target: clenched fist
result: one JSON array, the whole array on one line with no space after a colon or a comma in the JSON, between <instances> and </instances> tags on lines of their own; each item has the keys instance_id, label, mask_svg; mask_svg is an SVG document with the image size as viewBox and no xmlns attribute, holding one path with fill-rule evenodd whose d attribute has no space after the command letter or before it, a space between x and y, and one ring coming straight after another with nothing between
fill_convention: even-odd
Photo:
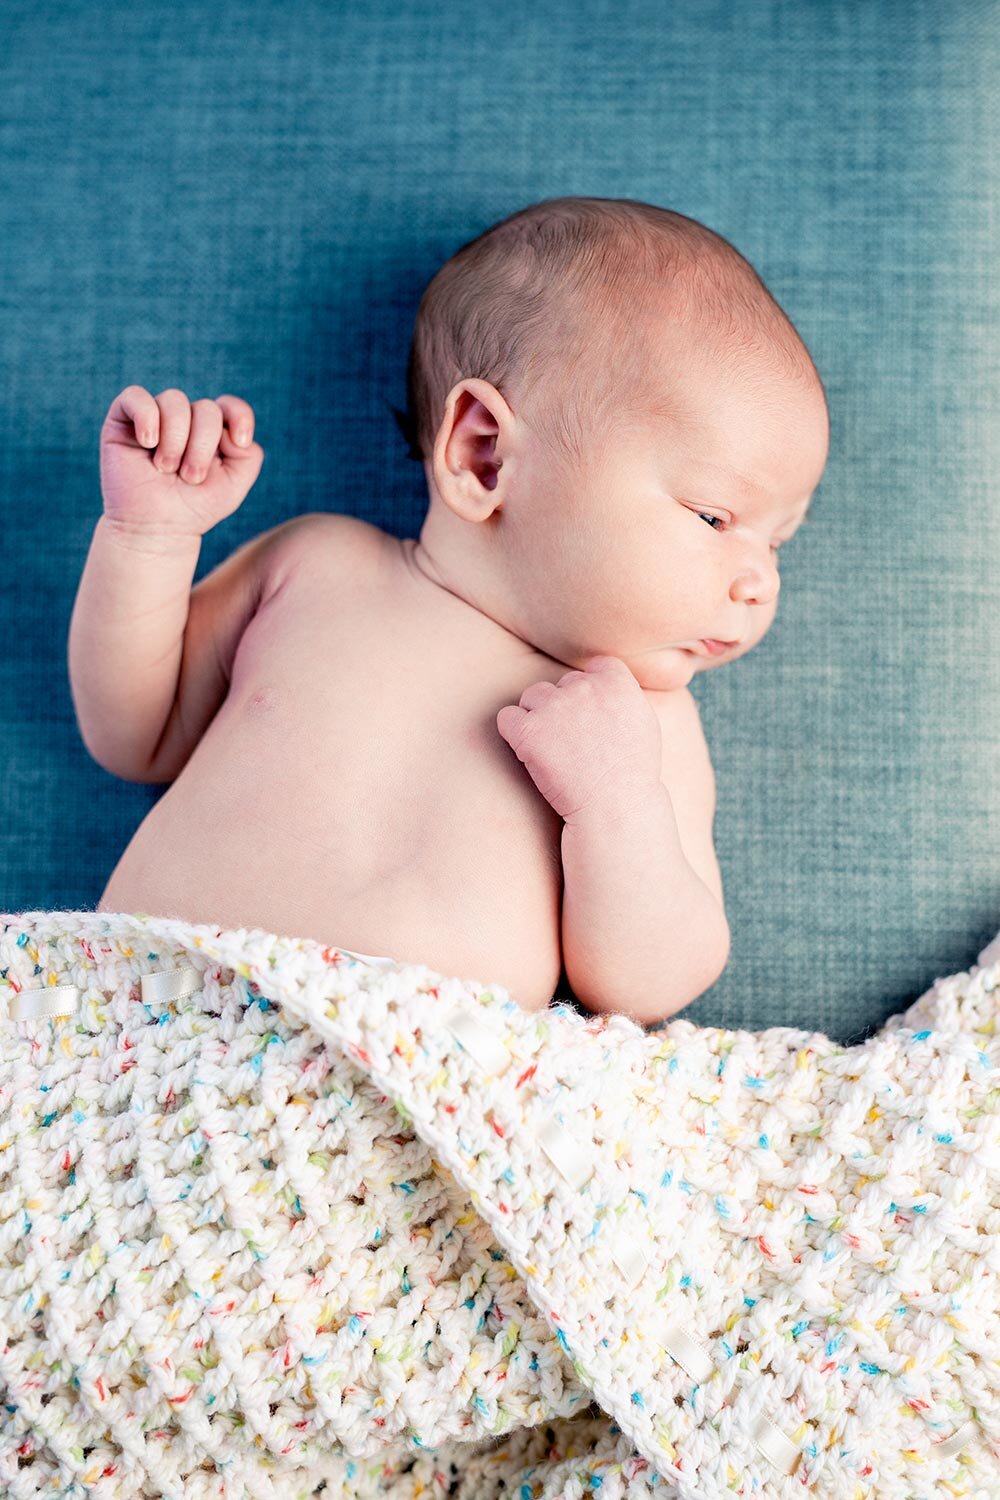
<instances>
[{"instance_id":1,"label":"clenched fist","mask_svg":"<svg viewBox=\"0 0 1000 1500\"><path fill-rule=\"evenodd\" d=\"M541 795L568 824L603 803L609 807L660 783L662 744L660 722L634 675L620 658L600 654L585 660L584 669L567 671L556 683L538 681L524 690L517 706L501 707L496 719L498 731L527 769Z\"/></svg>"},{"instance_id":2,"label":"clenched fist","mask_svg":"<svg viewBox=\"0 0 1000 1500\"><path fill-rule=\"evenodd\" d=\"M132 531L146 531L158 535L199 537L237 510L258 477L263 461L263 449L253 441L254 412L247 402L230 395L190 402L181 390L167 389L154 398L145 388L131 384L114 399L103 424L100 442L100 473L105 516Z\"/></svg>"}]
</instances>

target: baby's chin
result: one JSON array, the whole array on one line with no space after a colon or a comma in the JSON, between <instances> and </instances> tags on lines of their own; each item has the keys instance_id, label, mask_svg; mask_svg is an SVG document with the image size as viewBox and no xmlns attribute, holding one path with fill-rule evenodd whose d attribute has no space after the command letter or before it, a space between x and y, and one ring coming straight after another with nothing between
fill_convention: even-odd
<instances>
[{"instance_id":1,"label":"baby's chin","mask_svg":"<svg viewBox=\"0 0 1000 1500\"><path fill-rule=\"evenodd\" d=\"M704 658L692 651L679 647L657 648L636 658L623 658L642 688L654 691L671 691L687 686L695 675L705 669L719 665L721 659Z\"/></svg>"}]
</instances>

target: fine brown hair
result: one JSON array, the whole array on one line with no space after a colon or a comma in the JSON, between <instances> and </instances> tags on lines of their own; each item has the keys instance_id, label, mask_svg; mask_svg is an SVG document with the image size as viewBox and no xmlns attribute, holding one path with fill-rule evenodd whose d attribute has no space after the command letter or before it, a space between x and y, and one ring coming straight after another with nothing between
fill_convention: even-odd
<instances>
[{"instance_id":1,"label":"fine brown hair","mask_svg":"<svg viewBox=\"0 0 1000 1500\"><path fill-rule=\"evenodd\" d=\"M671 396L651 383L649 324L656 314L687 323L726 370L753 380L778 372L823 387L805 344L754 268L727 240L698 221L670 209L632 199L560 197L540 201L509 215L460 247L439 269L424 291L417 311L407 366L408 412L394 412L414 460L429 460L450 389L465 377L490 382L562 460L577 465L593 438L612 424L652 414L671 415Z\"/></svg>"}]
</instances>

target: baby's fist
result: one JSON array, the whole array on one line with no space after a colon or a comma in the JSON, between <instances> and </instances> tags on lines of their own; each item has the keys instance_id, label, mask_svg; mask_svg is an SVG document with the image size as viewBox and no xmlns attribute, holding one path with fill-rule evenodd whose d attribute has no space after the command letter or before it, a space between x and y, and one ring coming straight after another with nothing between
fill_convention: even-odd
<instances>
[{"instance_id":1,"label":"baby's fist","mask_svg":"<svg viewBox=\"0 0 1000 1500\"><path fill-rule=\"evenodd\" d=\"M497 729L526 768L540 793L567 823L602 805L609 806L659 784L662 748L660 722L630 669L616 656L598 655L586 659L583 670L567 671L556 683L538 681L523 691L518 706L504 706L497 715Z\"/></svg>"},{"instance_id":2,"label":"baby's fist","mask_svg":"<svg viewBox=\"0 0 1000 1500\"><path fill-rule=\"evenodd\" d=\"M201 536L239 507L260 473L264 450L252 440L255 413L247 402L230 395L190 402L182 390L167 389L154 398L144 387L132 385L124 389L111 404L101 432L100 466L105 515L113 522L132 531L161 535Z\"/></svg>"}]
</instances>

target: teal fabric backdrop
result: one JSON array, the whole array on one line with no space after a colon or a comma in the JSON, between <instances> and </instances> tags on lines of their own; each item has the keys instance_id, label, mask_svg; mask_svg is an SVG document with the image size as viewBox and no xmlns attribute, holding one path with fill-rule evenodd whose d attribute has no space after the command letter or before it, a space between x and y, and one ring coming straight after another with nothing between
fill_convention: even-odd
<instances>
[{"instance_id":1,"label":"teal fabric backdrop","mask_svg":"<svg viewBox=\"0 0 1000 1500\"><path fill-rule=\"evenodd\" d=\"M968 966L1000 925L1000 557L997 232L999 7L990 0L831 3L803 0L509 2L501 10L428 1L365 4L37 4L7 0L0 23L0 259L3 326L0 480L3 505L2 909L94 906L121 849L162 789L121 783L91 762L76 730L65 660L70 611L100 504L97 436L109 402L124 385L179 386L193 399L232 390L254 404L266 465L244 507L205 539L198 578L243 540L302 510L357 513L399 535L417 535L426 503L422 469L409 461L390 408L405 404L405 362L414 313L425 282L457 246L525 203L565 193L644 198L706 221L748 256L800 329L822 373L831 402L831 456L809 524L784 553L782 603L769 637L747 658L694 680L720 788L715 832L733 938L728 971L685 1015L702 1024L816 1026L843 1040L872 1029L942 974Z\"/></svg>"}]
</instances>

